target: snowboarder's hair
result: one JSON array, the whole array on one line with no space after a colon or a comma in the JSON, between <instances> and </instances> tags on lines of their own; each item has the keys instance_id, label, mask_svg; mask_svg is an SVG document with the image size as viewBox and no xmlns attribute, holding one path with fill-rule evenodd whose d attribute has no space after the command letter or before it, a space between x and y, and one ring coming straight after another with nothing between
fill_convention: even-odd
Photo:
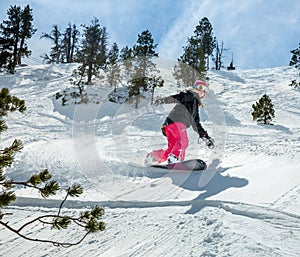
<instances>
[{"instance_id":1,"label":"snowboarder's hair","mask_svg":"<svg viewBox=\"0 0 300 257\"><path fill-rule=\"evenodd\" d=\"M198 90L197 90L193 87L189 87L188 86L187 91L190 91L196 93L195 95L197 96L199 102L198 106L203 108L204 106L202 102L200 97L198 95Z\"/></svg>"}]
</instances>

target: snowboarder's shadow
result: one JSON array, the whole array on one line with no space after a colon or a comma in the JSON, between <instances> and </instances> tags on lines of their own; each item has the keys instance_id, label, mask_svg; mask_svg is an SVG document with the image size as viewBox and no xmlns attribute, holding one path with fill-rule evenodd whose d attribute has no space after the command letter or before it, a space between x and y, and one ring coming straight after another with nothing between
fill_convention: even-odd
<instances>
[{"instance_id":1,"label":"snowboarder's shadow","mask_svg":"<svg viewBox=\"0 0 300 257\"><path fill-rule=\"evenodd\" d=\"M240 188L245 186L248 184L248 180L243 178L228 176L230 175L222 175L226 170L238 167L238 166L224 168L219 166L220 161L218 159L214 159L204 172L186 172L180 171L152 172L146 175L148 177L154 179L162 178L162 177L171 179L173 184L184 189L192 191L198 191L201 193L193 201L191 208L187 213L194 213L200 211L205 205L203 201L212 196L224 191L229 188Z\"/></svg>"},{"instance_id":2,"label":"snowboarder's shadow","mask_svg":"<svg viewBox=\"0 0 300 257\"><path fill-rule=\"evenodd\" d=\"M205 171L201 172L194 172L190 173L188 177L187 177L183 183L180 178L181 177L177 177L174 172L174 174L170 173L170 178L172 178L173 183L185 189L193 191L201 191L205 190L206 192L205 194L201 194L201 199L204 199L208 197L216 194L228 188L233 187L240 187L244 186L248 184L248 180L235 177L231 177L228 175L222 175L227 170L238 166L232 167L228 167L224 168L222 167L218 167L219 161L215 159L208 167Z\"/></svg>"},{"instance_id":3,"label":"snowboarder's shadow","mask_svg":"<svg viewBox=\"0 0 300 257\"><path fill-rule=\"evenodd\" d=\"M196 206L197 200L204 200L225 190L229 188L238 188L246 186L248 184L248 180L244 179L245 178L232 177L228 175L222 175L225 171L235 167L226 167L228 168L217 167L220 161L215 159L205 172L198 172L190 173L183 181L182 174L175 173L171 173L168 175L172 180L173 184L185 189L193 191L201 191L200 195L195 199L195 206L194 203L188 213L194 213L198 211L203 208L203 204ZM207 176L204 179L203 176Z\"/></svg>"}]
</instances>

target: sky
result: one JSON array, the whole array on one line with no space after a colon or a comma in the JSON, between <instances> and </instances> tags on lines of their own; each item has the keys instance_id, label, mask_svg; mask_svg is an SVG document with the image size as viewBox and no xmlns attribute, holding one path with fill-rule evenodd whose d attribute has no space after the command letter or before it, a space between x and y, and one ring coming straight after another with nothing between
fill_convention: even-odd
<instances>
[{"instance_id":1,"label":"sky","mask_svg":"<svg viewBox=\"0 0 300 257\"><path fill-rule=\"evenodd\" d=\"M244 69L269 68L288 65L291 58L290 51L297 48L300 41L300 0L275 0L271 1L259 0L176 0L84 0L0 0L0 21L7 20L6 12L12 4L23 7L28 3L33 10L34 26L37 30L36 34L27 42L32 53L32 59L41 61L38 56L49 52L50 42L45 39L39 39L43 32L50 33L54 25L58 25L63 32L70 22L78 27L82 24L89 25L94 17L98 18L101 26L105 26L109 35L109 44L117 43L120 49L125 46L134 46L140 33L148 29L158 45L157 49L160 57L176 60L183 53L182 49L187 43L187 38L193 35L193 31L203 17L207 17L212 25L213 32L220 44L224 43L223 61L225 66L229 65L232 57L236 68Z\"/></svg>"}]
</instances>

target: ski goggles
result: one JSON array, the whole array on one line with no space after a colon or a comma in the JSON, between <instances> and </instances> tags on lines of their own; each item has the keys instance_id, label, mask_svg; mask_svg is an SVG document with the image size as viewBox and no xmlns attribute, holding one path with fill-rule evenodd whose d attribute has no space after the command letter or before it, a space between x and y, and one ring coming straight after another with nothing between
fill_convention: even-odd
<instances>
[{"instance_id":1,"label":"ski goggles","mask_svg":"<svg viewBox=\"0 0 300 257\"><path fill-rule=\"evenodd\" d=\"M195 89L200 92L202 92L206 94L209 90L208 86L201 84L197 84L193 86L194 88Z\"/></svg>"}]
</instances>

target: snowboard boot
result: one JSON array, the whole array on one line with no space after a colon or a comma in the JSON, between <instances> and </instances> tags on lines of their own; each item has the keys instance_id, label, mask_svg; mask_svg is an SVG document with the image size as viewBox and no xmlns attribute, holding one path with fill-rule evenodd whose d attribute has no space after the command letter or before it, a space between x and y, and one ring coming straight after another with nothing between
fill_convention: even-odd
<instances>
[{"instance_id":1,"label":"snowboard boot","mask_svg":"<svg viewBox=\"0 0 300 257\"><path fill-rule=\"evenodd\" d=\"M175 163L177 163L181 161L179 158L172 154L171 153L168 157L168 164Z\"/></svg>"}]
</instances>

